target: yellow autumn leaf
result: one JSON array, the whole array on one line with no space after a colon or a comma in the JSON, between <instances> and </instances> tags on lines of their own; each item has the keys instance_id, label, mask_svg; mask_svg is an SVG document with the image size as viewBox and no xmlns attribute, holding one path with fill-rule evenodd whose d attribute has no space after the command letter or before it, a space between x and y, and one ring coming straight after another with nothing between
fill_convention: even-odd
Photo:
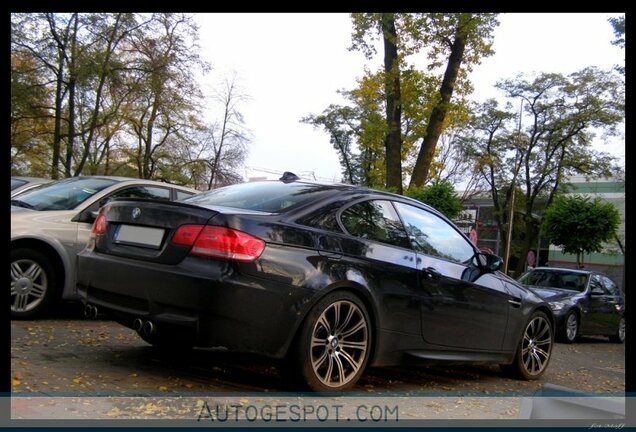
<instances>
[{"instance_id":1,"label":"yellow autumn leaf","mask_svg":"<svg viewBox=\"0 0 636 432\"><path fill-rule=\"evenodd\" d=\"M16 379L12 379L12 385L16 386L21 385L21 381Z\"/></svg>"},{"instance_id":2,"label":"yellow autumn leaf","mask_svg":"<svg viewBox=\"0 0 636 432\"><path fill-rule=\"evenodd\" d=\"M77 377L79 378L74 378L73 381L73 383L78 385L81 384L81 377Z\"/></svg>"},{"instance_id":3,"label":"yellow autumn leaf","mask_svg":"<svg viewBox=\"0 0 636 432\"><path fill-rule=\"evenodd\" d=\"M165 386L160 386L159 389L161 391L166 391L169 389Z\"/></svg>"}]
</instances>

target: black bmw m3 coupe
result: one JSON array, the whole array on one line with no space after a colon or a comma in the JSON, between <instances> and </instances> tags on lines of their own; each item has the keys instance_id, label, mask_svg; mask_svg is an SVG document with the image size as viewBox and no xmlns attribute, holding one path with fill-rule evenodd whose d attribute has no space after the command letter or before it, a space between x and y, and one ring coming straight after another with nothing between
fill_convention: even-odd
<instances>
[{"instance_id":1,"label":"black bmw m3 coupe","mask_svg":"<svg viewBox=\"0 0 636 432\"><path fill-rule=\"evenodd\" d=\"M176 202L124 199L105 204L94 223L89 244L78 256L78 292L89 315L98 311L108 312L120 323L137 331L146 342L163 348L218 347L282 359L311 390L323 392L343 391L352 388L367 366L387 366L415 362L491 362L524 379L536 379L546 372L554 340L553 316L548 305L534 293L498 271L502 263L499 257L479 251L459 229L433 208L403 196L349 185L305 182L290 174L277 181L247 183L213 190Z\"/></svg>"}]
</instances>

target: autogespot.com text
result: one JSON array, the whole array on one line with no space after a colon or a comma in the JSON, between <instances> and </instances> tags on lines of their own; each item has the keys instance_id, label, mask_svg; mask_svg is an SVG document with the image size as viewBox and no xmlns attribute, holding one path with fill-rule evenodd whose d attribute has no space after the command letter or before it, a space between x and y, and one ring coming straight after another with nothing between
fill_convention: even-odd
<instances>
[{"instance_id":1,"label":"autogespot.com text","mask_svg":"<svg viewBox=\"0 0 636 432\"><path fill-rule=\"evenodd\" d=\"M197 421L226 422L236 422L243 421L254 422L258 421L269 422L292 422L323 421L390 422L399 422L399 410L397 405L384 405L380 404L370 405L358 405L354 407L337 404L321 404L313 405L293 404L289 405L285 404L246 405L236 404L212 404L205 401L200 405L200 410Z\"/></svg>"}]
</instances>

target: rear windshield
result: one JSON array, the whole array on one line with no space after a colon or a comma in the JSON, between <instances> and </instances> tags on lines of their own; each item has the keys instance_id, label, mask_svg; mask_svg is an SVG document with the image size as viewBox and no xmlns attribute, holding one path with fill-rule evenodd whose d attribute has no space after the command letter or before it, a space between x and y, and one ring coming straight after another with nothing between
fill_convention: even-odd
<instances>
[{"instance_id":1,"label":"rear windshield","mask_svg":"<svg viewBox=\"0 0 636 432\"><path fill-rule=\"evenodd\" d=\"M333 187L329 186L301 183L286 183L274 181L270 182L261 182L247 183L225 187L206 192L184 199L182 202L204 206L218 206L272 213L280 213L307 202L322 198L333 192Z\"/></svg>"}]
</instances>

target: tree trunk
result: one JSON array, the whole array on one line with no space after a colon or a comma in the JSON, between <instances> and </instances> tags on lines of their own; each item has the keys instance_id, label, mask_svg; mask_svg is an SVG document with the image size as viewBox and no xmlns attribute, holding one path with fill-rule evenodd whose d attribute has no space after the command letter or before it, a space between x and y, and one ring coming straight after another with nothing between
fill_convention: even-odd
<instances>
[{"instance_id":1,"label":"tree trunk","mask_svg":"<svg viewBox=\"0 0 636 432\"><path fill-rule=\"evenodd\" d=\"M385 80L387 133L385 137L385 150L386 186L399 194L403 194L401 156L402 143L401 128L401 108L400 75L398 59L397 36L394 13L383 13L381 21L384 43L384 62Z\"/></svg>"},{"instance_id":2,"label":"tree trunk","mask_svg":"<svg viewBox=\"0 0 636 432\"><path fill-rule=\"evenodd\" d=\"M78 14L73 14L74 24L73 32L71 38L71 56L69 60L69 72L68 95L68 131L66 155L65 166L65 173L66 177L70 177L73 175L72 168L74 147L75 131L75 96L77 80L76 79L77 36L78 28Z\"/></svg>"},{"instance_id":3,"label":"tree trunk","mask_svg":"<svg viewBox=\"0 0 636 432\"><path fill-rule=\"evenodd\" d=\"M522 247L520 254L519 260L516 267L516 275L519 276L525 269L527 255L530 250L532 250L535 245L538 238L538 227L535 222L535 219L530 216L524 214L524 220L526 228L526 235ZM536 258L538 261L538 250Z\"/></svg>"},{"instance_id":4,"label":"tree trunk","mask_svg":"<svg viewBox=\"0 0 636 432\"><path fill-rule=\"evenodd\" d=\"M75 98L76 80L72 75L69 80L68 107L68 135L67 140L65 164L64 168L66 177L70 177L73 175L72 170L73 156L75 132Z\"/></svg>"},{"instance_id":5,"label":"tree trunk","mask_svg":"<svg viewBox=\"0 0 636 432\"><path fill-rule=\"evenodd\" d=\"M55 180L59 178L59 167L61 148L61 130L62 112L63 74L64 68L63 64L64 60L60 54L59 68L58 69L55 98L54 123L54 128L52 152L51 173L50 171L51 178Z\"/></svg>"},{"instance_id":6,"label":"tree trunk","mask_svg":"<svg viewBox=\"0 0 636 432\"><path fill-rule=\"evenodd\" d=\"M88 132L88 136L85 142L82 156L76 171L76 175L81 173L90 153L90 146L96 133L97 123L99 117L103 91L110 69L111 57L117 44L117 33L119 29L119 25L123 14L119 13L116 17L115 22L109 36L104 59L100 68L99 81L95 96L94 108L91 113L91 118Z\"/></svg>"},{"instance_id":7,"label":"tree trunk","mask_svg":"<svg viewBox=\"0 0 636 432\"><path fill-rule=\"evenodd\" d=\"M208 186L208 190L215 188L217 183L218 169L222 153L224 143L226 135L226 129L230 114L230 106L232 95L231 88L227 93L225 101L223 123L219 145L215 153L215 157L212 165L211 170L210 178Z\"/></svg>"},{"instance_id":8,"label":"tree trunk","mask_svg":"<svg viewBox=\"0 0 636 432\"><path fill-rule=\"evenodd\" d=\"M144 142L144 146L142 170L139 177L145 179L150 179L153 173L153 169L151 167L151 160L153 149L153 139L154 127L157 117L160 104L160 99L161 89L159 89L155 95L151 111L146 128L146 137Z\"/></svg>"},{"instance_id":9,"label":"tree trunk","mask_svg":"<svg viewBox=\"0 0 636 432\"><path fill-rule=\"evenodd\" d=\"M433 109L431 113L424 138L418 155L409 186L409 188L419 187L423 186L428 178L430 167L435 154L436 145L443 130L443 126L460 68L463 58L467 36L465 27L466 21L470 20L470 17L461 19L456 30L455 39L452 44L449 59L440 90L440 99Z\"/></svg>"}]
</instances>

